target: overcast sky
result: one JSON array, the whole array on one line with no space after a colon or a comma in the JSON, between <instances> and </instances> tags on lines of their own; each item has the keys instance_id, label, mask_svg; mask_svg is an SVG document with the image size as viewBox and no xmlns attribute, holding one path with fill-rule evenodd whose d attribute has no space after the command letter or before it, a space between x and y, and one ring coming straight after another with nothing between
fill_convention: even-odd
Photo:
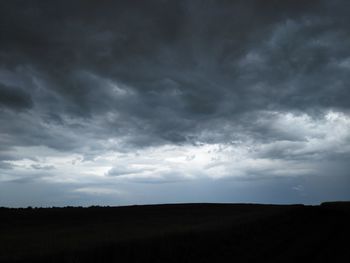
<instances>
[{"instance_id":1,"label":"overcast sky","mask_svg":"<svg viewBox=\"0 0 350 263\"><path fill-rule=\"evenodd\" d=\"M0 2L0 206L126 205L131 204L189 202L239 202L316 204L325 200L350 200L350 1L331 0L327 1L174 1L54 1L13 0Z\"/></svg>"}]
</instances>

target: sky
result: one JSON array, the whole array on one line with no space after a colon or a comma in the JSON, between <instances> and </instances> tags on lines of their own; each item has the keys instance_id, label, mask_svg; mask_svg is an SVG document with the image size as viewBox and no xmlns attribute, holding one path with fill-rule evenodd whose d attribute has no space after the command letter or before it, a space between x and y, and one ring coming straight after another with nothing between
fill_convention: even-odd
<instances>
[{"instance_id":1,"label":"sky","mask_svg":"<svg viewBox=\"0 0 350 263\"><path fill-rule=\"evenodd\" d=\"M350 200L350 2L346 0L312 1L263 1L253 0L217 1L181 0L119 1L66 0L56 1L13 0L0 2L0 206L23 207L27 206L112 205L201 202L288 203L317 204L324 201Z\"/></svg>"}]
</instances>

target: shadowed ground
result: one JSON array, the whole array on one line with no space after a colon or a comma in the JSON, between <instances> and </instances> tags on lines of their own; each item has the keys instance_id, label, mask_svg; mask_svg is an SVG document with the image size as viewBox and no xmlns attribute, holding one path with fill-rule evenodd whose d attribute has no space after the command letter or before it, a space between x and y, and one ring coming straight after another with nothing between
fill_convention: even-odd
<instances>
[{"instance_id":1,"label":"shadowed ground","mask_svg":"<svg viewBox=\"0 0 350 263\"><path fill-rule=\"evenodd\" d=\"M0 209L0 262L202 262L264 261L271 262L295 262L299 260L308 260L314 262L350 262L350 251L347 246L350 235L350 203L325 203L320 206L289 205L291 206L240 204L188 204L111 207L23 209Z\"/></svg>"}]
</instances>

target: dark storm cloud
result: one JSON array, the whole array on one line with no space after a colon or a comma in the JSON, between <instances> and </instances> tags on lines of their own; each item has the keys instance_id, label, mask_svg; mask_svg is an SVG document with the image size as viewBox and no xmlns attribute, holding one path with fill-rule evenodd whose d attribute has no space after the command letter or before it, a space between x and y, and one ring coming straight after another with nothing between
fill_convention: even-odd
<instances>
[{"instance_id":1,"label":"dark storm cloud","mask_svg":"<svg viewBox=\"0 0 350 263\"><path fill-rule=\"evenodd\" d=\"M325 1L173 1L163 0L141 1L63 1L13 0L0 2L0 180L24 182L30 180L29 191L40 181L41 186L50 184L40 180L44 177L59 180L58 171L79 175L93 167L94 161L100 165L98 171L109 180L121 180L126 177L130 182L182 182L184 170L175 170L172 158L166 151L191 156L183 165L187 165L189 179L205 172L189 164L201 159L190 152L182 153L189 147L193 152L208 144L230 145L233 151L217 150L224 160L213 164L213 170L228 169L239 177L249 179L274 177L277 173L288 174L288 168L306 176L312 169L317 170L317 162L329 161L340 165L339 174L344 175L349 157L350 67L350 1ZM138 156L116 163L98 162L98 157L108 152L124 154L137 153L150 147L155 151L146 152L151 156ZM78 190L64 186L57 195L71 193L73 201L78 193L110 194L112 189L95 188L92 183ZM295 177L292 185L286 184L291 189L305 189ZM245 156L246 159L231 161L224 155ZM75 180L63 173L60 180ZM74 170L76 163L82 167L80 171ZM171 150L160 147L170 146L176 147ZM154 162L161 168L154 171ZM164 197L165 187L158 196ZM180 150L175 146L187 146Z\"/></svg>"},{"instance_id":2,"label":"dark storm cloud","mask_svg":"<svg viewBox=\"0 0 350 263\"><path fill-rule=\"evenodd\" d=\"M18 73L19 67L31 69L32 83L32 99L27 92L10 86L2 85L0 102L3 106L21 109L32 107L32 100L39 104L38 108L48 116L58 116L67 114L75 118L91 118L111 112L117 112L119 117L106 123L106 132L116 135L128 133L134 136L134 143L142 145L161 140L179 143L193 140L202 128L215 131L215 127L204 127L203 122L215 122L219 119L239 124L242 114L264 109L275 110L304 110L317 111L329 108L349 108L350 97L348 88L350 64L348 17L349 4L345 1L309 1L305 3L290 1L271 1L264 3L257 1L158 1L137 2L123 1L62 1L50 4L43 1L13 1L1 3L1 33L0 46L1 68L23 75L24 70Z\"/></svg>"},{"instance_id":3,"label":"dark storm cloud","mask_svg":"<svg viewBox=\"0 0 350 263\"><path fill-rule=\"evenodd\" d=\"M0 84L0 107L10 108L12 109L19 110L29 108L33 107L32 106L32 102L31 98L29 94L23 90L17 88L17 87L2 85L4 84Z\"/></svg>"}]
</instances>

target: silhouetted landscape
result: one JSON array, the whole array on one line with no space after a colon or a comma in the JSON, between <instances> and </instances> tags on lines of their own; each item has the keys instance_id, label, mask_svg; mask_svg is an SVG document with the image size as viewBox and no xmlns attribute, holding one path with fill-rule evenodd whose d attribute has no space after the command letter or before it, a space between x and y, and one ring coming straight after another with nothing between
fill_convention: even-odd
<instances>
[{"instance_id":1,"label":"silhouetted landscape","mask_svg":"<svg viewBox=\"0 0 350 263\"><path fill-rule=\"evenodd\" d=\"M350 262L350 252L347 245L350 232L350 202L324 203L318 206L292 205L226 204L175 204L114 207L101 207L27 208L14 209L10 208L0 208L0 262L6 262L244 262L248 261L285 262L295 262L303 260L314 262Z\"/></svg>"}]
</instances>

